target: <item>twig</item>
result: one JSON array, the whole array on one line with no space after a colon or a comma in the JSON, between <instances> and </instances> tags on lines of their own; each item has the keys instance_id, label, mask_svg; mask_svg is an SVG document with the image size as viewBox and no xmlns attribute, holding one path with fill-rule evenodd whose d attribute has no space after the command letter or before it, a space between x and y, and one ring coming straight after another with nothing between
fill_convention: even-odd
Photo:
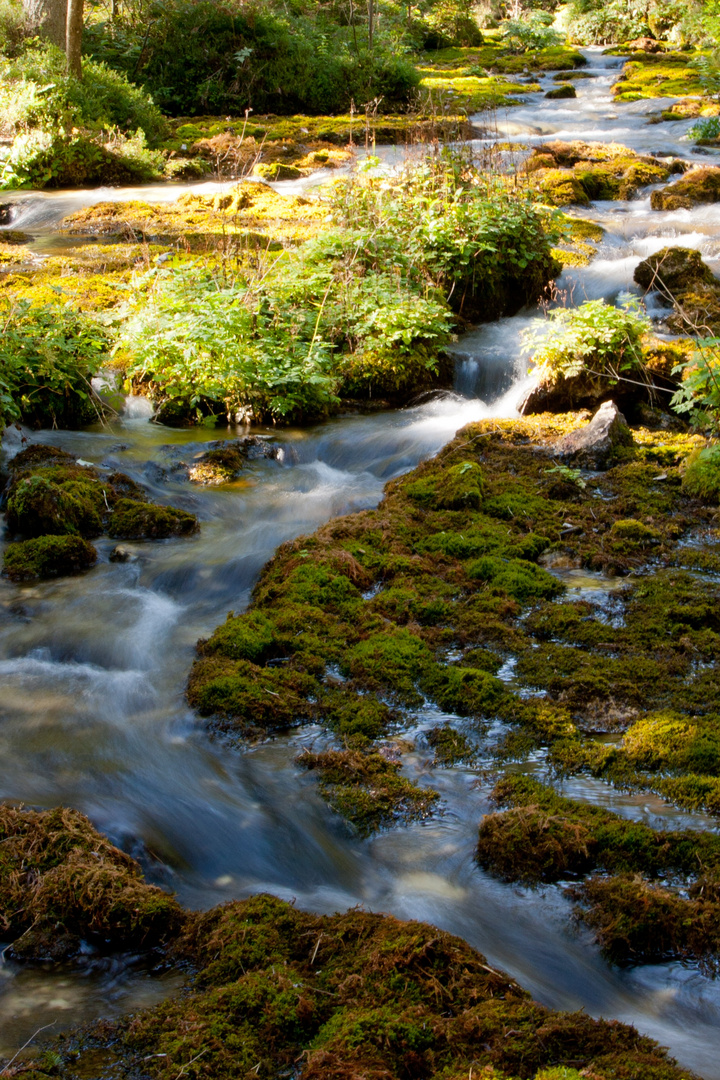
<instances>
[{"instance_id":1,"label":"twig","mask_svg":"<svg viewBox=\"0 0 720 1080\"><path fill-rule=\"evenodd\" d=\"M180 1080L184 1073L186 1069L201 1057L206 1051L206 1049L202 1049L197 1055L184 1065L182 1066L180 1071L176 1076L175 1080Z\"/></svg>"},{"instance_id":2,"label":"twig","mask_svg":"<svg viewBox=\"0 0 720 1080\"><path fill-rule=\"evenodd\" d=\"M21 1052L32 1042L39 1033L55 1025L56 1021L54 1021L38 1029L19 1049L4 1068L0 1075L1 1076L10 1076L8 1071Z\"/></svg>"}]
</instances>

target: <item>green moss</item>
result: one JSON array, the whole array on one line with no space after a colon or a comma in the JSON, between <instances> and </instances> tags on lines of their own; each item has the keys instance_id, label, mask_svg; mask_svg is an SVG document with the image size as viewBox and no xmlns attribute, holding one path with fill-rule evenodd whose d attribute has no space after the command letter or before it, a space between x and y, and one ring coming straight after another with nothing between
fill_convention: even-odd
<instances>
[{"instance_id":1,"label":"green moss","mask_svg":"<svg viewBox=\"0 0 720 1080\"><path fill-rule=\"evenodd\" d=\"M690 56L684 52L668 52L659 54L635 53L630 61L625 64L621 79L613 86L613 94L618 101L633 101L645 98L668 97L682 97L689 94L701 95L703 90L696 67L689 66Z\"/></svg>"},{"instance_id":2,"label":"green moss","mask_svg":"<svg viewBox=\"0 0 720 1080\"><path fill-rule=\"evenodd\" d=\"M253 174L264 180L271 181L290 180L299 179L303 174L300 169L292 165L277 162L266 164L264 163L256 164L253 170Z\"/></svg>"},{"instance_id":3,"label":"green moss","mask_svg":"<svg viewBox=\"0 0 720 1080\"><path fill-rule=\"evenodd\" d=\"M92 544L78 536L59 536L49 535L40 537L9 545L4 552L3 572L9 579L15 582L66 575L79 572L93 566L97 559L97 552Z\"/></svg>"},{"instance_id":4,"label":"green moss","mask_svg":"<svg viewBox=\"0 0 720 1080\"><path fill-rule=\"evenodd\" d=\"M463 733L457 730L448 724L435 727L426 732L425 738L435 754L433 764L437 766L450 767L456 764L473 764L478 756L477 750Z\"/></svg>"},{"instance_id":5,"label":"green moss","mask_svg":"<svg viewBox=\"0 0 720 1080\"><path fill-rule=\"evenodd\" d=\"M691 208L696 205L717 202L720 198L720 169L702 166L692 169L677 181L651 194L651 209L672 211Z\"/></svg>"},{"instance_id":6,"label":"green moss","mask_svg":"<svg viewBox=\"0 0 720 1080\"><path fill-rule=\"evenodd\" d=\"M714 504L720 503L720 446L711 446L694 452L686 461L682 479L683 487L689 494L702 500Z\"/></svg>"},{"instance_id":7,"label":"green moss","mask_svg":"<svg viewBox=\"0 0 720 1080\"><path fill-rule=\"evenodd\" d=\"M544 96L549 99L563 99L576 98L577 94L574 86L562 82L559 86L551 88Z\"/></svg>"},{"instance_id":8,"label":"green moss","mask_svg":"<svg viewBox=\"0 0 720 1080\"><path fill-rule=\"evenodd\" d=\"M47 535L79 535L85 537L95 537L103 531L103 512L105 508L101 484L97 473L76 468L53 467L22 476L12 485L7 504L7 523L10 530L32 537Z\"/></svg>"},{"instance_id":9,"label":"green moss","mask_svg":"<svg viewBox=\"0 0 720 1080\"><path fill-rule=\"evenodd\" d=\"M435 790L420 787L400 774L400 764L376 752L364 753L354 750L330 750L318 753L305 751L296 761L304 767L319 773L321 791L330 806L356 827L361 835L366 836L386 825L426 817L439 796Z\"/></svg>"},{"instance_id":10,"label":"green moss","mask_svg":"<svg viewBox=\"0 0 720 1080\"><path fill-rule=\"evenodd\" d=\"M398 629L393 632L377 633L360 642L349 651L343 663L344 670L355 679L372 688L386 688L396 696L400 702L411 706L421 704L422 697L417 688L420 680L432 670L432 655L426 644L409 630Z\"/></svg>"},{"instance_id":11,"label":"green moss","mask_svg":"<svg viewBox=\"0 0 720 1080\"><path fill-rule=\"evenodd\" d=\"M174 508L126 499L120 499L113 508L108 527L108 534L113 538L138 540L167 538L173 536L187 536L198 531L199 526L195 515Z\"/></svg>"}]
</instances>

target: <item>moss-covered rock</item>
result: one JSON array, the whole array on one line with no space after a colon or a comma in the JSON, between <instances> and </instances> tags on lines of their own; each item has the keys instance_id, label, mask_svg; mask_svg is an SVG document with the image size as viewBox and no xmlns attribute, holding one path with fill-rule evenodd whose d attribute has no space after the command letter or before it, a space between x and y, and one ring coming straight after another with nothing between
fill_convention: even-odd
<instances>
[{"instance_id":1,"label":"moss-covered rock","mask_svg":"<svg viewBox=\"0 0 720 1080\"><path fill-rule=\"evenodd\" d=\"M673 247L664 248L639 263L633 274L634 281L646 290L655 289L665 289L673 296L687 292L700 286L720 284L698 251L681 247Z\"/></svg>"},{"instance_id":2,"label":"moss-covered rock","mask_svg":"<svg viewBox=\"0 0 720 1080\"><path fill-rule=\"evenodd\" d=\"M720 446L714 445L693 452L685 462L682 481L684 489L691 494L711 504L720 504Z\"/></svg>"},{"instance_id":3,"label":"moss-covered rock","mask_svg":"<svg viewBox=\"0 0 720 1080\"><path fill-rule=\"evenodd\" d=\"M188 536L198 531L199 527L196 516L180 509L120 498L114 507L108 525L108 535L117 539L131 539L135 540L162 539L174 536Z\"/></svg>"},{"instance_id":4,"label":"moss-covered rock","mask_svg":"<svg viewBox=\"0 0 720 1080\"><path fill-rule=\"evenodd\" d=\"M268 181L294 180L299 179L303 176L303 172L296 166L279 162L272 163L259 163L254 166L253 175L261 179Z\"/></svg>"},{"instance_id":5,"label":"moss-covered rock","mask_svg":"<svg viewBox=\"0 0 720 1080\"><path fill-rule=\"evenodd\" d=\"M64 808L40 812L0 805L0 930L4 941L11 941L10 955L23 960L63 959L77 954L84 940L103 950L153 948L164 943L177 933L183 920L181 909L170 895L144 882L138 863L109 843L82 814Z\"/></svg>"},{"instance_id":6,"label":"moss-covered rock","mask_svg":"<svg viewBox=\"0 0 720 1080\"><path fill-rule=\"evenodd\" d=\"M50 535L35 538L9 545L4 551L3 572L10 580L18 582L42 578L48 578L76 573L89 568L97 562L97 552L93 545L81 537L70 535L60 536Z\"/></svg>"},{"instance_id":7,"label":"moss-covered rock","mask_svg":"<svg viewBox=\"0 0 720 1080\"><path fill-rule=\"evenodd\" d=\"M203 1061L202 1071L217 1080L253 1074L268 1079L290 1070L300 1058L307 1080L347 1080L351 1075L396 1080L418 1077L466 1078L477 1070L490 1080L518 1077L540 1080L573 1080L581 1075L631 1077L642 1075L643 1080L679 1080L686 1075L651 1041L627 1025L589 1018L585 1013L558 1013L536 1004L519 986L458 938L425 923L407 922L358 910L331 916L310 915L269 895L221 906L189 920L175 952L195 965L198 973L183 996L119 1021L105 1022L89 1032L89 1050L56 1056L53 1071L64 1079L77 1074L100 1048L112 1047L114 1076L126 1080L140 1072L154 1080L173 1080L189 1061ZM42 1053L29 1066L42 1068Z\"/></svg>"},{"instance_id":8,"label":"moss-covered rock","mask_svg":"<svg viewBox=\"0 0 720 1080\"><path fill-rule=\"evenodd\" d=\"M577 97L576 89L572 84L561 83L559 86L552 88L546 92L545 97L549 99L572 99Z\"/></svg>"},{"instance_id":9,"label":"moss-covered rock","mask_svg":"<svg viewBox=\"0 0 720 1080\"><path fill-rule=\"evenodd\" d=\"M684 209L690 209L694 206L709 203L714 203L720 200L720 168L702 166L690 170L682 178L659 190L651 193L651 206L653 210L674 211Z\"/></svg>"},{"instance_id":10,"label":"moss-covered rock","mask_svg":"<svg viewBox=\"0 0 720 1080\"><path fill-rule=\"evenodd\" d=\"M557 141L545 143L529 157L524 167L546 201L553 205L587 205L591 200L602 199L608 200L633 198L642 186L666 180L672 171L678 171L675 163L668 164L650 156L642 156L619 144L588 143L578 141L567 143Z\"/></svg>"}]
</instances>

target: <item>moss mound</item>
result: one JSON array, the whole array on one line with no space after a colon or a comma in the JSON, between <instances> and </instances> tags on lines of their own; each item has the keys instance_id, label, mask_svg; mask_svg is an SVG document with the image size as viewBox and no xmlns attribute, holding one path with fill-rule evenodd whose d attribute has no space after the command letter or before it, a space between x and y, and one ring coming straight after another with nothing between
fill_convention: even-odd
<instances>
[{"instance_id":1,"label":"moss mound","mask_svg":"<svg viewBox=\"0 0 720 1080\"><path fill-rule=\"evenodd\" d=\"M720 447L715 445L696 451L690 455L686 461L682 481L685 490L705 502L716 504L720 502Z\"/></svg>"},{"instance_id":2,"label":"moss mound","mask_svg":"<svg viewBox=\"0 0 720 1080\"><path fill-rule=\"evenodd\" d=\"M675 211L682 209L690 209L696 205L718 202L720 198L720 168L706 167L702 166L691 170L680 179L662 189L651 193L651 207L655 210Z\"/></svg>"},{"instance_id":3,"label":"moss mound","mask_svg":"<svg viewBox=\"0 0 720 1080\"><path fill-rule=\"evenodd\" d=\"M114 538L138 540L145 539L162 539L175 536L188 536L198 531L199 527L196 515L177 509L123 498L118 500L112 511L108 526L108 535Z\"/></svg>"},{"instance_id":4,"label":"moss mound","mask_svg":"<svg viewBox=\"0 0 720 1080\"><path fill-rule=\"evenodd\" d=\"M12 941L10 952L13 957L28 960L63 959L77 954L85 940L104 950L150 948L163 944L180 929L182 912L172 897L157 888L144 883L139 865L108 842L82 814L66 809L37 812L0 805L0 926L3 939Z\"/></svg>"},{"instance_id":5,"label":"moss mound","mask_svg":"<svg viewBox=\"0 0 720 1080\"><path fill-rule=\"evenodd\" d=\"M91 567L97 561L97 552L93 545L83 538L76 536L57 536L49 535L31 539L8 546L4 553L3 572L11 581L18 582L41 578L48 578L76 573Z\"/></svg>"},{"instance_id":6,"label":"moss mound","mask_svg":"<svg viewBox=\"0 0 720 1080\"><path fill-rule=\"evenodd\" d=\"M576 88L571 84L561 84L558 86L553 88L546 92L545 97L549 99L572 99L577 97Z\"/></svg>"},{"instance_id":7,"label":"moss mound","mask_svg":"<svg viewBox=\"0 0 720 1080\"><path fill-rule=\"evenodd\" d=\"M642 186L667 180L673 167L653 157L641 155L619 144L588 143L577 141L571 143L557 142L545 143L529 157L524 167L544 199L552 205L588 205L591 200L601 199L608 200L633 198ZM547 97L575 97L573 86L555 88L547 93Z\"/></svg>"},{"instance_id":8,"label":"moss mound","mask_svg":"<svg viewBox=\"0 0 720 1080\"><path fill-rule=\"evenodd\" d=\"M217 908L192 920L176 948L179 955L191 958L200 969L187 995L118 1023L104 1024L94 1033L93 1045L113 1047L115 1076L123 1078L140 1074L159 1080L172 1080L190 1059L199 1062L195 1074L220 1080L255 1075L268 1079L290 1071L302 1059L303 1078L342 1080L361 1075L374 1080L405 1080L409 1077L467 1077L472 1069L497 1080L507 1077L568 1080L576 1069L593 1076L642 1076L648 1080L680 1080L682 1073L653 1042L626 1025L588 1018L584 1013L558 1013L538 1005L511 980L461 940L427 924L356 911L330 916L309 915L271 896L260 896ZM83 1053L73 1063L59 1067L61 1077L83 1065Z\"/></svg>"}]
</instances>

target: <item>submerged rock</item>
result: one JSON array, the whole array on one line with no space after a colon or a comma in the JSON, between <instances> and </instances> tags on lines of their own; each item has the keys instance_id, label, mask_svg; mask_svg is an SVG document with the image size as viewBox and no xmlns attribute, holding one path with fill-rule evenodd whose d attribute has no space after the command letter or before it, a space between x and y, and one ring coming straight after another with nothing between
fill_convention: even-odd
<instances>
[{"instance_id":1,"label":"submerged rock","mask_svg":"<svg viewBox=\"0 0 720 1080\"><path fill-rule=\"evenodd\" d=\"M188 477L192 482L207 485L215 485L231 481L241 473L248 460L256 460L262 458L278 460L282 455L282 448L266 439L256 436L247 436L233 441L218 441L211 444L211 449L199 455L188 468Z\"/></svg>"},{"instance_id":2,"label":"submerged rock","mask_svg":"<svg viewBox=\"0 0 720 1080\"><path fill-rule=\"evenodd\" d=\"M583 468L596 469L607 468L618 455L618 450L632 445L633 439L626 420L613 401L606 401L600 407L588 424L566 435L555 444L554 451L555 455Z\"/></svg>"}]
</instances>

